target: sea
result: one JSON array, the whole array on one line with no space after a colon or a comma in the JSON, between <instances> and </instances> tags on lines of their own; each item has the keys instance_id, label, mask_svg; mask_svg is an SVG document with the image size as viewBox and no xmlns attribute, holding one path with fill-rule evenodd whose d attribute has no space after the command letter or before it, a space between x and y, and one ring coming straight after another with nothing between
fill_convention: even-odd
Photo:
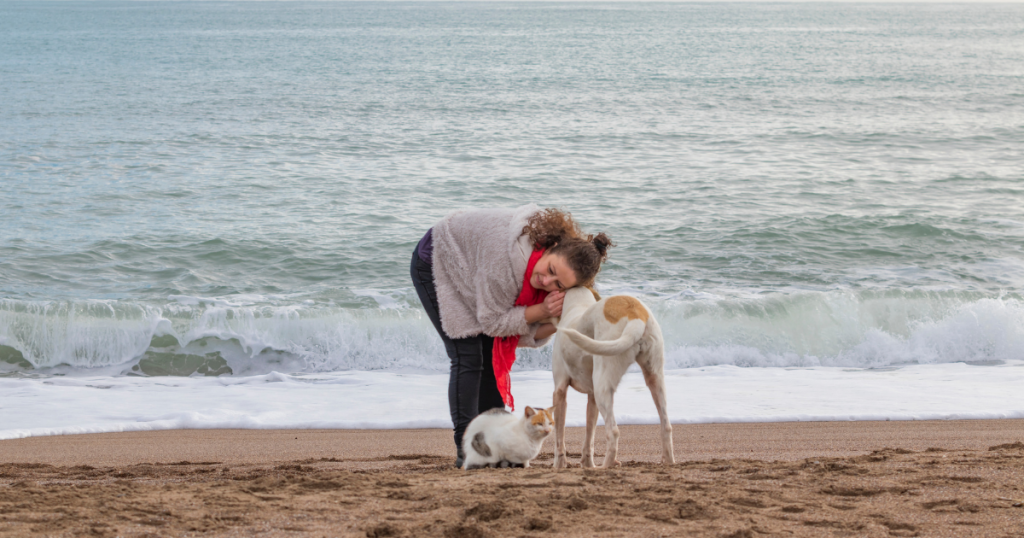
<instances>
[{"instance_id":1,"label":"sea","mask_svg":"<svg viewBox=\"0 0 1024 538\"><path fill-rule=\"evenodd\" d=\"M883 3L38 1L0 1L0 440L37 435L185 428L451 428L447 402L448 358L411 285L408 261L419 238L451 210L535 204L566 209L589 233L607 232L616 243L596 282L602 295L629 294L649 304L665 332L669 414L676 423L775 421L1024 418L1024 3ZM518 405L551 405L551 347L520 351L511 384ZM639 373L630 371L616 394L619 423L655 423L658 417ZM585 398L573 394L568 424L583 424Z\"/></svg>"}]
</instances>

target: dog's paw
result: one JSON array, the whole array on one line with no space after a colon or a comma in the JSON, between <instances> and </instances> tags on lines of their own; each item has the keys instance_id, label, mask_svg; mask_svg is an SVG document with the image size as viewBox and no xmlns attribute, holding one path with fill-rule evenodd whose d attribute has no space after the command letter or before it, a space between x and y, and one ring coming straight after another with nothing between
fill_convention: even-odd
<instances>
[{"instance_id":1,"label":"dog's paw","mask_svg":"<svg viewBox=\"0 0 1024 538\"><path fill-rule=\"evenodd\" d=\"M610 462L606 461L602 464L602 468L616 468L621 466L621 462L617 459Z\"/></svg>"}]
</instances>

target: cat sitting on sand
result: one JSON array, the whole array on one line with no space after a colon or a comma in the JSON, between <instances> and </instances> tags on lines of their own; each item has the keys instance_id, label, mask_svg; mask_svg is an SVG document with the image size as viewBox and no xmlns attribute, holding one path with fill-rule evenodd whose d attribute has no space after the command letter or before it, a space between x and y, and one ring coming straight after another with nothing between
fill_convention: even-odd
<instances>
[{"instance_id":1,"label":"cat sitting on sand","mask_svg":"<svg viewBox=\"0 0 1024 538\"><path fill-rule=\"evenodd\" d=\"M468 426L463 438L463 449L465 456L463 469L468 470L486 467L529 467L529 462L539 454L543 441L553 430L552 408L537 410L527 406L522 417L518 417L500 408L491 409L477 416Z\"/></svg>"}]
</instances>

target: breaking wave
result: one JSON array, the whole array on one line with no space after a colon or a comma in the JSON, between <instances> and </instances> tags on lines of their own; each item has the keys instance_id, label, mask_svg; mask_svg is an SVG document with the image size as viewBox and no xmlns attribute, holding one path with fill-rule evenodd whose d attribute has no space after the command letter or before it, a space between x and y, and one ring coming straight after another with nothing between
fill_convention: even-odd
<instances>
[{"instance_id":1,"label":"breaking wave","mask_svg":"<svg viewBox=\"0 0 1024 538\"><path fill-rule=\"evenodd\" d=\"M344 304L240 304L221 300L176 297L162 306L123 301L68 301L58 302L0 301L0 366L7 374L32 372L82 372L131 375L253 375L272 371L321 372L352 370L445 371L449 365L440 340L408 291L374 295L376 306ZM1024 359L1024 303L1018 296L988 297L973 293L913 291L834 292L775 294L755 298L686 297L646 297L665 333L667 368L730 365L749 367L837 366L875 368L898 365L961 362L984 363ZM520 351L516 369L550 369L550 348Z\"/></svg>"}]
</instances>

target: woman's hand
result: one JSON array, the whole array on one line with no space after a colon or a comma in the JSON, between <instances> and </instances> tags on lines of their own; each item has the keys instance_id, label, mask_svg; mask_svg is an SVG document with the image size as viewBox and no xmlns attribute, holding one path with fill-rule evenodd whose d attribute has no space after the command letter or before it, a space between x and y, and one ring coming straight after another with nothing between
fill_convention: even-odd
<instances>
[{"instance_id":1,"label":"woman's hand","mask_svg":"<svg viewBox=\"0 0 1024 538\"><path fill-rule=\"evenodd\" d=\"M565 293L559 291L555 291L548 294L542 303L530 306L526 308L525 316L527 323L534 323L554 317L560 317Z\"/></svg>"},{"instance_id":2,"label":"woman's hand","mask_svg":"<svg viewBox=\"0 0 1024 538\"><path fill-rule=\"evenodd\" d=\"M542 304L544 306L547 317L557 317L561 315L565 293L560 291L549 292Z\"/></svg>"},{"instance_id":3,"label":"woman's hand","mask_svg":"<svg viewBox=\"0 0 1024 538\"><path fill-rule=\"evenodd\" d=\"M552 335L557 331L556 326L550 323L544 323L539 326L535 334L534 339L537 340L542 340Z\"/></svg>"}]
</instances>

